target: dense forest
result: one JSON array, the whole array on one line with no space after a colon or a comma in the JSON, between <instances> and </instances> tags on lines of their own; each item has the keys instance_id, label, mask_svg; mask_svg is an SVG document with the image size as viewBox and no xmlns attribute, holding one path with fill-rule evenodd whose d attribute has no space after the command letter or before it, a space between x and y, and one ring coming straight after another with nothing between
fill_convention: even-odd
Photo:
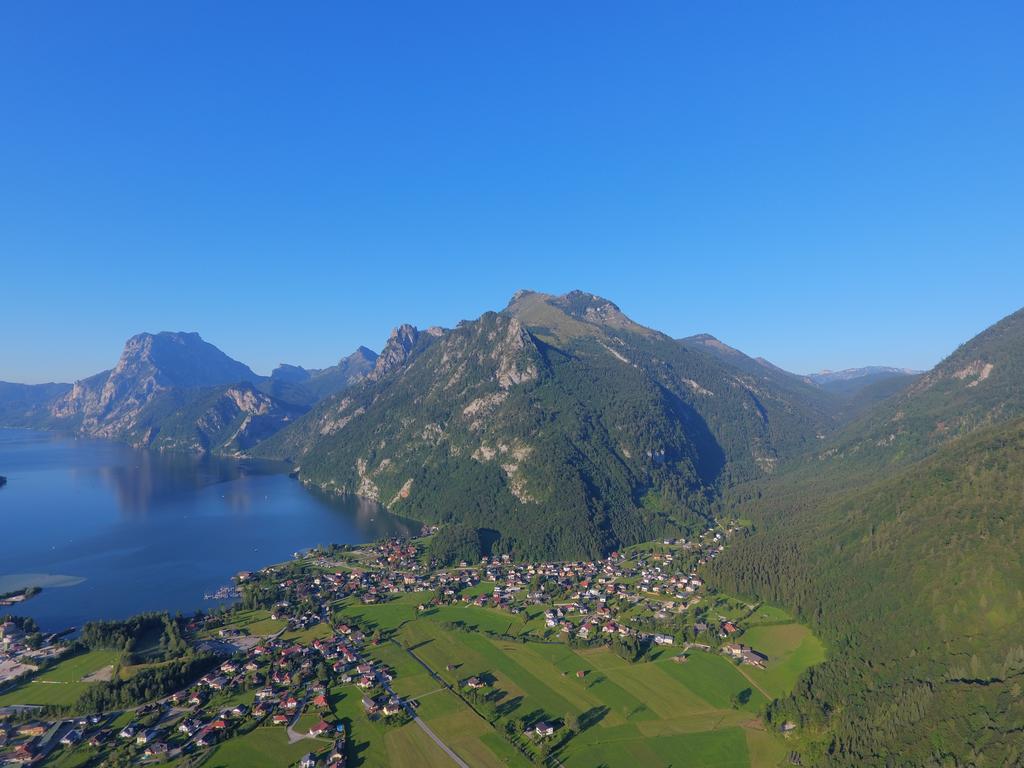
<instances>
[{"instance_id":1,"label":"dense forest","mask_svg":"<svg viewBox=\"0 0 1024 768\"><path fill-rule=\"evenodd\" d=\"M862 487L852 482L842 491L836 483L803 488L803 503L778 514L790 494L771 499L771 492L745 506L762 514L761 530L727 550L715 565L710 581L720 589L773 601L792 608L819 631L829 644L829 660L808 672L791 697L772 706L769 715L776 724L790 719L803 725L812 756L840 765L1021 765L1024 760L1024 696L1024 419L1005 426L988 428L951 443L932 458Z\"/></svg>"}]
</instances>

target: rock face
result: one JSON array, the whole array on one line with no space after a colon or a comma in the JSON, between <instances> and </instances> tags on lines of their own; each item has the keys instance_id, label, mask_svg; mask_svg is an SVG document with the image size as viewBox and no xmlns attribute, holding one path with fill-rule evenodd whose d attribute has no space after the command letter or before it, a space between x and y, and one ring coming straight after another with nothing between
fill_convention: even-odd
<instances>
[{"instance_id":1,"label":"rock face","mask_svg":"<svg viewBox=\"0 0 1024 768\"><path fill-rule=\"evenodd\" d=\"M379 381L406 364L413 355L431 341L443 334L443 330L438 328L430 328L423 332L419 331L415 326L408 324L403 324L393 330L389 339L384 349L376 360L373 370L367 375L367 379L374 381Z\"/></svg>"},{"instance_id":2,"label":"rock face","mask_svg":"<svg viewBox=\"0 0 1024 768\"><path fill-rule=\"evenodd\" d=\"M365 378L374 370L377 354L363 346L333 366L313 371L290 365L280 365L271 377L260 377L247 366L232 359L194 333L140 333L127 341L116 367L71 384L20 385L0 382L0 425L54 428L90 436L124 440L138 446L234 454L243 453L305 413L310 405Z\"/></svg>"},{"instance_id":3,"label":"rock face","mask_svg":"<svg viewBox=\"0 0 1024 768\"><path fill-rule=\"evenodd\" d=\"M51 413L55 419L75 423L82 433L98 437L118 437L132 428L141 409L162 393L174 389L192 389L244 381L254 382L260 379L249 367L230 358L214 346L202 340L198 333L164 332L158 334L142 333L129 339L115 368L106 374L101 374L75 383L71 391L52 405Z\"/></svg>"},{"instance_id":4,"label":"rock face","mask_svg":"<svg viewBox=\"0 0 1024 768\"><path fill-rule=\"evenodd\" d=\"M118 436L137 446L165 450L182 450L201 453L212 452L227 455L241 455L303 414L306 407L283 402L260 391L249 382L221 387L167 391L157 396L139 412L128 429Z\"/></svg>"}]
</instances>

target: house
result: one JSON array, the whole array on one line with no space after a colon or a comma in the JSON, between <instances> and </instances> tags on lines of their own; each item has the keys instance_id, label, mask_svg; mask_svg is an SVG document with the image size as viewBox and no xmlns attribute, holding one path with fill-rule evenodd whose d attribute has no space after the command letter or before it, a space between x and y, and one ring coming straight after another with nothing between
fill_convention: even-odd
<instances>
[{"instance_id":1,"label":"house","mask_svg":"<svg viewBox=\"0 0 1024 768\"><path fill-rule=\"evenodd\" d=\"M378 706L376 702L370 697L364 696L362 699L362 704L365 710L370 714L378 712Z\"/></svg>"},{"instance_id":2,"label":"house","mask_svg":"<svg viewBox=\"0 0 1024 768\"><path fill-rule=\"evenodd\" d=\"M132 724L128 724L122 728L118 735L123 739L130 739L135 737L136 731L136 726Z\"/></svg>"},{"instance_id":3,"label":"house","mask_svg":"<svg viewBox=\"0 0 1024 768\"><path fill-rule=\"evenodd\" d=\"M328 702L326 696L323 694L319 694L314 698L312 702L314 706L320 709L324 709L328 707Z\"/></svg>"},{"instance_id":4,"label":"house","mask_svg":"<svg viewBox=\"0 0 1024 768\"><path fill-rule=\"evenodd\" d=\"M320 736L326 733L330 730L330 725L322 720L318 723L309 729L309 736Z\"/></svg>"},{"instance_id":5,"label":"house","mask_svg":"<svg viewBox=\"0 0 1024 768\"><path fill-rule=\"evenodd\" d=\"M315 768L316 764L316 758L312 753L308 753L302 757L300 763L301 768Z\"/></svg>"},{"instance_id":6,"label":"house","mask_svg":"<svg viewBox=\"0 0 1024 768\"><path fill-rule=\"evenodd\" d=\"M328 758L329 764L335 768L342 768L346 762L346 751L345 746L346 742L344 738L340 738L335 741L334 746Z\"/></svg>"},{"instance_id":7,"label":"house","mask_svg":"<svg viewBox=\"0 0 1024 768\"><path fill-rule=\"evenodd\" d=\"M147 729L136 735L136 743L139 745L145 745L150 743L159 738L159 732L154 729Z\"/></svg>"},{"instance_id":8,"label":"house","mask_svg":"<svg viewBox=\"0 0 1024 768\"><path fill-rule=\"evenodd\" d=\"M474 676L466 679L466 686L471 689L479 689L485 687L485 683L478 677Z\"/></svg>"},{"instance_id":9,"label":"house","mask_svg":"<svg viewBox=\"0 0 1024 768\"><path fill-rule=\"evenodd\" d=\"M659 645L674 645L674 640L673 636L665 634L654 634L654 642Z\"/></svg>"},{"instance_id":10,"label":"house","mask_svg":"<svg viewBox=\"0 0 1024 768\"><path fill-rule=\"evenodd\" d=\"M205 727L195 736L195 744L201 747L210 746L216 742L217 738L216 732L211 727Z\"/></svg>"},{"instance_id":11,"label":"house","mask_svg":"<svg viewBox=\"0 0 1024 768\"><path fill-rule=\"evenodd\" d=\"M272 723L275 725L285 725L290 721L287 715L280 713L272 715Z\"/></svg>"},{"instance_id":12,"label":"house","mask_svg":"<svg viewBox=\"0 0 1024 768\"><path fill-rule=\"evenodd\" d=\"M391 697L384 705L382 709L384 715L387 716L398 714L402 711L401 701L397 698Z\"/></svg>"},{"instance_id":13,"label":"house","mask_svg":"<svg viewBox=\"0 0 1024 768\"><path fill-rule=\"evenodd\" d=\"M146 757L154 757L168 754L169 749L168 745L162 742L156 742L146 747L144 754Z\"/></svg>"},{"instance_id":14,"label":"house","mask_svg":"<svg viewBox=\"0 0 1024 768\"><path fill-rule=\"evenodd\" d=\"M71 746L78 743L82 737L82 732L76 729L72 729L60 739L60 743L67 746Z\"/></svg>"},{"instance_id":15,"label":"house","mask_svg":"<svg viewBox=\"0 0 1024 768\"><path fill-rule=\"evenodd\" d=\"M537 736L542 737L550 736L554 734L555 729L553 725L545 721L541 721L535 725L534 730Z\"/></svg>"},{"instance_id":16,"label":"house","mask_svg":"<svg viewBox=\"0 0 1024 768\"><path fill-rule=\"evenodd\" d=\"M200 729L201 725L197 720L191 719L186 719L179 724L177 729L187 736L191 736L197 732Z\"/></svg>"}]
</instances>

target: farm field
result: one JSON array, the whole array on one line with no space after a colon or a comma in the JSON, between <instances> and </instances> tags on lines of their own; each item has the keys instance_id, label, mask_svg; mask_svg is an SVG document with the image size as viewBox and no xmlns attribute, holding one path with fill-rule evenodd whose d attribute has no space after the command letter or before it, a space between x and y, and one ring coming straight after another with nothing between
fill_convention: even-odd
<instances>
[{"instance_id":1,"label":"farm field","mask_svg":"<svg viewBox=\"0 0 1024 768\"><path fill-rule=\"evenodd\" d=\"M653 660L630 664L604 646L575 649L558 640L541 641L528 616L469 606L448 606L418 613L419 598L413 593L380 605L337 604L338 617L367 625L387 639L371 651L394 672L393 688L401 696L417 700L419 716L471 766L525 766L530 764L505 734L521 721L547 720L562 728L567 720L578 726L580 733L564 744L557 735L550 740L551 752L567 768L601 765L625 767L682 765L721 768L775 768L788 754L783 737L765 730L757 716L769 700L761 689L775 696L786 694L802 670L824 656L821 644L805 629L776 608L759 609L760 621L744 635L743 642L765 651L771 660L766 671L743 667L718 654L692 651L684 664L672 661L679 648L652 653ZM430 751L412 751L410 724L388 732L354 712L365 724L354 724L354 734L382 743L387 754L400 745L427 765L432 765ZM475 694L460 687L471 675L485 679L489 685ZM537 753L531 736L514 736L528 752ZM346 699L358 706L358 698L346 691ZM450 690L425 669L430 668ZM377 747L366 754L382 754Z\"/></svg>"}]
</instances>

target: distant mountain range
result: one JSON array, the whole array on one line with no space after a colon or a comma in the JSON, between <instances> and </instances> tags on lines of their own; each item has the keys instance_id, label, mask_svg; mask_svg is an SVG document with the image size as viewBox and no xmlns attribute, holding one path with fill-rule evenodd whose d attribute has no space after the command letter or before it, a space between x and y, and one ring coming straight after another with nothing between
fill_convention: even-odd
<instances>
[{"instance_id":1,"label":"distant mountain range","mask_svg":"<svg viewBox=\"0 0 1024 768\"><path fill-rule=\"evenodd\" d=\"M127 341L118 363L111 369L70 384L23 385L0 382L0 423L9 426L37 427L74 432L81 435L122 440L137 446L239 455L303 414L313 402L342 389L371 370L377 355L363 347L331 368L309 371L293 366L281 366L269 377L262 377L202 339L197 333L163 332L138 334Z\"/></svg>"},{"instance_id":2,"label":"distant mountain range","mask_svg":"<svg viewBox=\"0 0 1024 768\"><path fill-rule=\"evenodd\" d=\"M303 481L331 491L359 494L380 501L396 512L426 520L453 520L491 530L504 551L522 554L597 555L614 547L670 532L683 533L704 522L721 487L771 474L780 462L810 450L848 421L852 398L869 389L875 372L848 378L864 386L836 391L812 378L791 374L761 359L754 359L706 334L677 340L634 322L609 300L578 291L559 296L520 290L502 311L486 313L453 329L397 327L380 355L363 346L328 369L310 370L283 364L264 378L193 333L143 333L129 339L115 367L70 385L0 385L0 420L7 425L37 426L126 441L136 446L285 459L295 464Z\"/></svg>"}]
</instances>

